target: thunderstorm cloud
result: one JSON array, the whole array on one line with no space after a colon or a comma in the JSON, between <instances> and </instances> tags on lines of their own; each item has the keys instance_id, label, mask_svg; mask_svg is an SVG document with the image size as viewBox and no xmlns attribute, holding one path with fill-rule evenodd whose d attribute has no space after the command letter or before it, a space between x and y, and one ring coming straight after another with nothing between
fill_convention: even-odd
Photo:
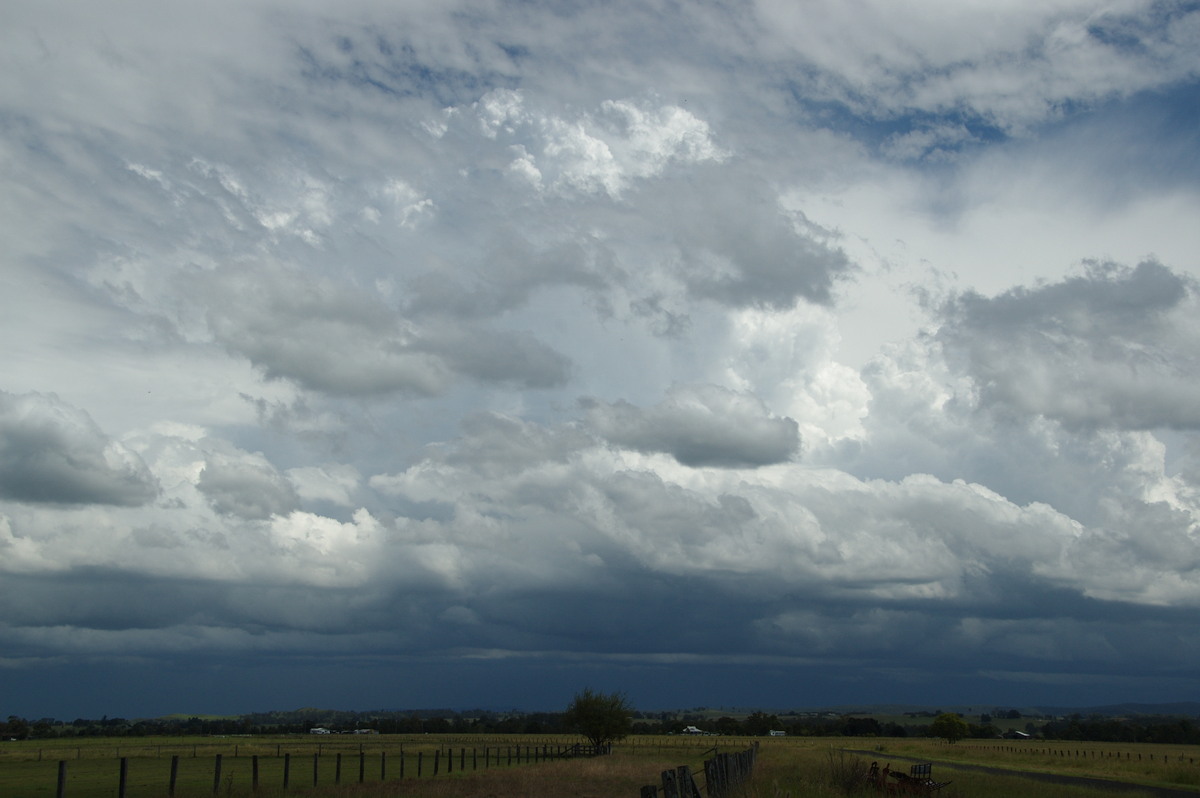
<instances>
[{"instance_id":1,"label":"thunderstorm cloud","mask_svg":"<svg viewBox=\"0 0 1200 798\"><path fill-rule=\"evenodd\" d=\"M73 717L300 707L510 706L559 709L580 686L625 690L640 708L715 705L797 707L869 702L1057 706L1174 700L1196 692L1200 593L1200 167L1200 9L1178 2L836 3L646 1L580 4L569 13L522 0L289 3L255 0L200 4L6 2L0 35L0 659L15 715Z\"/></svg>"}]
</instances>

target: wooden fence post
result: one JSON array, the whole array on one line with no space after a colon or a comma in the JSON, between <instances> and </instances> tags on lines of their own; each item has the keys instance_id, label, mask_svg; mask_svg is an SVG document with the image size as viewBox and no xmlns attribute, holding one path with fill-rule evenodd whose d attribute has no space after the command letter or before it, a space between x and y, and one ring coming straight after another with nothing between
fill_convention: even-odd
<instances>
[{"instance_id":1,"label":"wooden fence post","mask_svg":"<svg viewBox=\"0 0 1200 798\"><path fill-rule=\"evenodd\" d=\"M173 755L171 760L168 790L168 796L174 796L177 782L179 759L179 755Z\"/></svg>"},{"instance_id":2,"label":"wooden fence post","mask_svg":"<svg viewBox=\"0 0 1200 798\"><path fill-rule=\"evenodd\" d=\"M423 752L419 750L417 760L417 778L420 779L422 775L423 759Z\"/></svg>"},{"instance_id":3,"label":"wooden fence post","mask_svg":"<svg viewBox=\"0 0 1200 798\"><path fill-rule=\"evenodd\" d=\"M56 794L56 798L65 798L65 792L67 769L67 764L66 760L59 760L58 765L58 774Z\"/></svg>"},{"instance_id":4,"label":"wooden fence post","mask_svg":"<svg viewBox=\"0 0 1200 798\"><path fill-rule=\"evenodd\" d=\"M661 771L661 779L663 791L663 798L680 798L677 781L677 772L673 770Z\"/></svg>"},{"instance_id":5,"label":"wooden fence post","mask_svg":"<svg viewBox=\"0 0 1200 798\"><path fill-rule=\"evenodd\" d=\"M253 755L251 764L252 768L252 791L257 792L259 785L259 760L258 755Z\"/></svg>"},{"instance_id":6,"label":"wooden fence post","mask_svg":"<svg viewBox=\"0 0 1200 798\"><path fill-rule=\"evenodd\" d=\"M700 792L691 774L689 766L683 765L677 767L677 782L680 795L680 798L701 798Z\"/></svg>"},{"instance_id":7,"label":"wooden fence post","mask_svg":"<svg viewBox=\"0 0 1200 798\"><path fill-rule=\"evenodd\" d=\"M313 754L313 765L312 772L313 786L316 787L319 782L319 769L320 745L318 748L318 752Z\"/></svg>"},{"instance_id":8,"label":"wooden fence post","mask_svg":"<svg viewBox=\"0 0 1200 798\"><path fill-rule=\"evenodd\" d=\"M380 757L380 781L386 781L386 750L381 752Z\"/></svg>"},{"instance_id":9,"label":"wooden fence post","mask_svg":"<svg viewBox=\"0 0 1200 798\"><path fill-rule=\"evenodd\" d=\"M284 756L283 781L283 787L285 791L288 790L290 778L290 753L286 753Z\"/></svg>"},{"instance_id":10,"label":"wooden fence post","mask_svg":"<svg viewBox=\"0 0 1200 798\"><path fill-rule=\"evenodd\" d=\"M118 798L126 798L127 778L128 762L127 758L120 758Z\"/></svg>"},{"instance_id":11,"label":"wooden fence post","mask_svg":"<svg viewBox=\"0 0 1200 798\"><path fill-rule=\"evenodd\" d=\"M359 767L358 780L360 784L364 782L365 778L365 752L360 744L359 759Z\"/></svg>"},{"instance_id":12,"label":"wooden fence post","mask_svg":"<svg viewBox=\"0 0 1200 798\"><path fill-rule=\"evenodd\" d=\"M213 789L212 791L214 795L218 793L219 789L222 765L222 754L216 754L214 766Z\"/></svg>"},{"instance_id":13,"label":"wooden fence post","mask_svg":"<svg viewBox=\"0 0 1200 798\"><path fill-rule=\"evenodd\" d=\"M341 780L342 758L341 752L337 752L335 760L335 784L340 784Z\"/></svg>"},{"instance_id":14,"label":"wooden fence post","mask_svg":"<svg viewBox=\"0 0 1200 798\"><path fill-rule=\"evenodd\" d=\"M706 779L707 791L712 798L718 798L724 790L724 777L720 754L717 754L713 759L705 760L703 765Z\"/></svg>"}]
</instances>

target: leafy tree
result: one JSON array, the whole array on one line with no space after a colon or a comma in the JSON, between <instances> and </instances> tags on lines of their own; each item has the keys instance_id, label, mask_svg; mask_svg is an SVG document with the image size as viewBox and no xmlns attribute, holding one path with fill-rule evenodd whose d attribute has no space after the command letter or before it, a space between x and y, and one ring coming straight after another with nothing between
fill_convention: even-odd
<instances>
[{"instance_id":1,"label":"leafy tree","mask_svg":"<svg viewBox=\"0 0 1200 798\"><path fill-rule=\"evenodd\" d=\"M745 733L752 736L766 736L771 730L782 729L782 724L777 716L773 714L769 715L761 711L755 711L744 720L743 725Z\"/></svg>"},{"instance_id":2,"label":"leafy tree","mask_svg":"<svg viewBox=\"0 0 1200 798\"><path fill-rule=\"evenodd\" d=\"M844 734L847 736L882 736L882 728L878 720L872 717L845 717Z\"/></svg>"},{"instance_id":3,"label":"leafy tree","mask_svg":"<svg viewBox=\"0 0 1200 798\"><path fill-rule=\"evenodd\" d=\"M14 715L10 715L4 727L3 735L18 740L28 739L30 731L28 722L23 718Z\"/></svg>"},{"instance_id":4,"label":"leafy tree","mask_svg":"<svg viewBox=\"0 0 1200 798\"><path fill-rule=\"evenodd\" d=\"M967 736L969 729L968 724L958 714L946 712L939 714L929 726L929 732L930 736L943 738L952 743Z\"/></svg>"},{"instance_id":5,"label":"leafy tree","mask_svg":"<svg viewBox=\"0 0 1200 798\"><path fill-rule=\"evenodd\" d=\"M451 722L446 718L440 717L426 718L423 723L423 730L428 733L440 734L449 733L452 729Z\"/></svg>"},{"instance_id":6,"label":"leafy tree","mask_svg":"<svg viewBox=\"0 0 1200 798\"><path fill-rule=\"evenodd\" d=\"M994 739L1002 736L999 728L992 724L976 724L968 723L968 736L972 738L983 739Z\"/></svg>"},{"instance_id":7,"label":"leafy tree","mask_svg":"<svg viewBox=\"0 0 1200 798\"><path fill-rule=\"evenodd\" d=\"M593 745L599 747L624 739L629 733L632 725L632 709L623 693L617 692L606 694L587 688L576 694L564 714L563 719L566 726L582 734Z\"/></svg>"},{"instance_id":8,"label":"leafy tree","mask_svg":"<svg viewBox=\"0 0 1200 798\"><path fill-rule=\"evenodd\" d=\"M738 735L742 733L742 724L737 720L728 716L722 716L715 721L715 729L717 733L724 735Z\"/></svg>"}]
</instances>

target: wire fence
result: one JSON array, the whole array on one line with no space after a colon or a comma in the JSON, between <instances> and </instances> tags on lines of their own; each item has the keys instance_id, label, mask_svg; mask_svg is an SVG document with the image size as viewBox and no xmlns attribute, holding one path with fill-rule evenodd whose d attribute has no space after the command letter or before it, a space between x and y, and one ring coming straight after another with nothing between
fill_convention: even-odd
<instances>
[{"instance_id":1,"label":"wire fence","mask_svg":"<svg viewBox=\"0 0 1200 798\"><path fill-rule=\"evenodd\" d=\"M435 745L390 744L380 741L372 745L364 743L357 746L320 743L313 745L275 744L273 753L253 753L249 751L273 746L235 743L231 751L202 751L202 745L185 746L183 753L170 751L171 746L123 746L121 756L104 756L102 750L77 747L75 759L47 759L45 749L38 750L38 758L7 762L0 770L0 793L66 796L114 795L118 797L230 795L276 788L285 791L299 787L434 778L490 768L525 766L547 761L604 755L612 748L573 743L469 747L440 742Z\"/></svg>"}]
</instances>

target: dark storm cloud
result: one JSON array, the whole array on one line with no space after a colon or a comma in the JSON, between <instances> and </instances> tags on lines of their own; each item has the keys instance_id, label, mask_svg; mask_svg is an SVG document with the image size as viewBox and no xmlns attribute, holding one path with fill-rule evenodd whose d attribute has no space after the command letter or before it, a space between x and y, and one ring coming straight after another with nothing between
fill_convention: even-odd
<instances>
[{"instance_id":1,"label":"dark storm cloud","mask_svg":"<svg viewBox=\"0 0 1200 798\"><path fill-rule=\"evenodd\" d=\"M436 353L458 372L483 382L508 383L527 388L547 388L560 386L566 383L570 372L570 360L528 332L497 331L481 326L455 330L443 330L439 334L430 336L424 347Z\"/></svg>"},{"instance_id":2,"label":"dark storm cloud","mask_svg":"<svg viewBox=\"0 0 1200 798\"><path fill-rule=\"evenodd\" d=\"M563 11L519 0L346 0L318 14L306 3L73 4L9 0L0 36L0 309L4 398L0 426L0 669L32 713L214 712L303 705L557 705L597 677L651 705L914 700L1043 695L1194 692L1198 583L1197 350L1194 124L1142 124L1146 110L1192 100L1200 67L1196 9L1165 3L862 4L594 2ZM1096 252L1131 265L1151 251L1162 261L1061 275ZM912 289L953 300L922 308Z\"/></svg>"},{"instance_id":3,"label":"dark storm cloud","mask_svg":"<svg viewBox=\"0 0 1200 798\"><path fill-rule=\"evenodd\" d=\"M684 465L730 467L761 466L788 461L798 450L800 442L797 423L793 419L774 416L757 397L710 385L695 387L675 387L663 402L649 409L641 409L623 401L610 404L588 399L584 404L590 425L610 442L638 451L667 453Z\"/></svg>"},{"instance_id":4,"label":"dark storm cloud","mask_svg":"<svg viewBox=\"0 0 1200 798\"><path fill-rule=\"evenodd\" d=\"M1070 426L1195 429L1200 426L1200 406L1194 401L1200 386L1200 327L1195 323L1198 307L1195 283L1150 260L1131 269L1108 264L1093 265L1084 275L1033 288L1017 288L990 299L970 291L949 302L942 310L945 321L938 335L952 362L959 363L976 382L983 404L1049 417Z\"/></svg>"},{"instance_id":5,"label":"dark storm cloud","mask_svg":"<svg viewBox=\"0 0 1200 798\"><path fill-rule=\"evenodd\" d=\"M104 434L86 413L65 403L53 394L31 394L15 395L0 391L0 497L29 503L90 504L137 506L152 501L158 494L158 483L137 455Z\"/></svg>"},{"instance_id":6,"label":"dark storm cloud","mask_svg":"<svg viewBox=\"0 0 1200 798\"><path fill-rule=\"evenodd\" d=\"M262 457L232 457L211 454L197 480L197 489L204 494L216 512L246 519L264 519L274 515L282 515L298 507L299 501L294 487Z\"/></svg>"},{"instance_id":7,"label":"dark storm cloud","mask_svg":"<svg viewBox=\"0 0 1200 798\"><path fill-rule=\"evenodd\" d=\"M566 380L570 361L527 331L498 330L464 321L454 324L408 320L375 293L290 268L265 265L251 271L225 269L199 279L210 297L208 319L216 339L231 351L245 356L268 377L291 380L304 388L338 396L368 396L398 392L434 396L445 391L455 376L535 388L559 386Z\"/></svg>"},{"instance_id":8,"label":"dark storm cloud","mask_svg":"<svg viewBox=\"0 0 1200 798\"><path fill-rule=\"evenodd\" d=\"M745 164L733 164L726 168L702 168L681 181L661 181L635 201L649 218L662 223L673 232L680 253L679 278L695 296L734 307L759 306L785 310L800 300L821 304L831 303L834 286L853 272L853 265L843 252L832 244L830 233L809 224L802 214L785 212L767 179Z\"/></svg>"},{"instance_id":9,"label":"dark storm cloud","mask_svg":"<svg viewBox=\"0 0 1200 798\"><path fill-rule=\"evenodd\" d=\"M441 270L416 274L407 283L409 295L405 304L406 311L418 318L453 318L458 322L499 316L526 306L534 295L543 290L572 286L599 293L626 278L615 262L613 255L602 243L584 233L540 247L506 226L483 243L483 252L479 262L457 274L444 263ZM495 218L471 218L472 209L451 207L457 222L487 227Z\"/></svg>"},{"instance_id":10,"label":"dark storm cloud","mask_svg":"<svg viewBox=\"0 0 1200 798\"><path fill-rule=\"evenodd\" d=\"M264 263L256 269L229 268L197 278L202 290L208 295L208 321L217 340L231 351L245 356L269 378L290 379L306 388L337 395L366 395L403 391L429 395L442 391L449 375L441 360L415 350L416 332L376 296L328 278L306 275L302 270Z\"/></svg>"}]
</instances>

